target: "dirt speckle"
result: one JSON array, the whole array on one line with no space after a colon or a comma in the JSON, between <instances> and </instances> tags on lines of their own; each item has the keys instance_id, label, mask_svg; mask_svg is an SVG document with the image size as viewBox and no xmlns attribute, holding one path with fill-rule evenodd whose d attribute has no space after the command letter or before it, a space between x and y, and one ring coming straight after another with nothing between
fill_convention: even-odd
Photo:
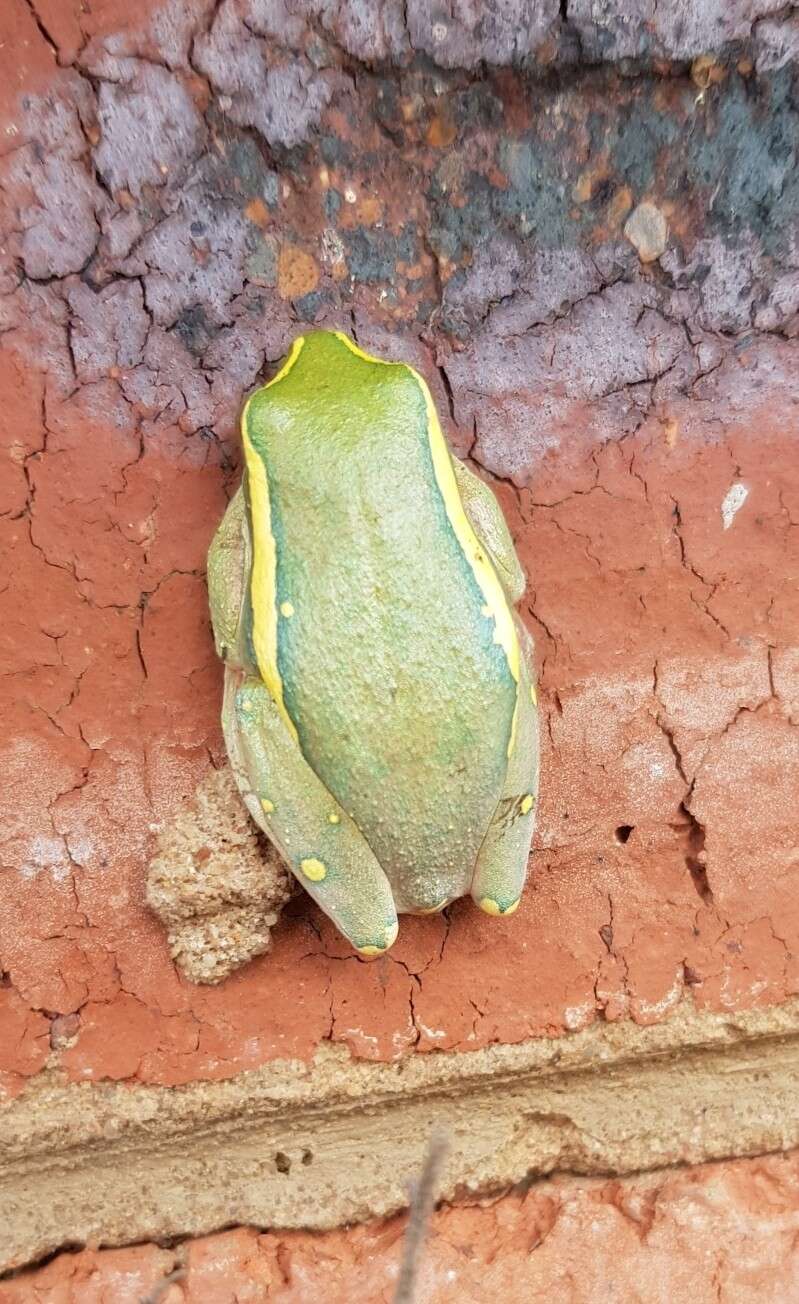
<instances>
[{"instance_id":1,"label":"dirt speckle","mask_svg":"<svg viewBox=\"0 0 799 1304\"><path fill-rule=\"evenodd\" d=\"M313 257L305 251L292 245L285 245L281 248L278 261L277 282L278 291L283 299L297 299L313 291L319 283L319 270Z\"/></svg>"}]
</instances>

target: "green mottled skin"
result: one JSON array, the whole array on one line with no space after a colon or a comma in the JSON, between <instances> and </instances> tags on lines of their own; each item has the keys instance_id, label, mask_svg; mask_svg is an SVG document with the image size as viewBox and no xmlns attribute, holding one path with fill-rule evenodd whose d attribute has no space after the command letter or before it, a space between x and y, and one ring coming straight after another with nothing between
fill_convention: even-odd
<instances>
[{"instance_id":1,"label":"green mottled skin","mask_svg":"<svg viewBox=\"0 0 799 1304\"><path fill-rule=\"evenodd\" d=\"M529 638L522 629L522 668L518 685L485 611L485 597L453 525L433 467L424 392L414 371L403 365L384 365L357 355L336 334L321 332L307 336L295 362L279 380L251 397L243 416L251 453L265 468L275 560L274 610L290 605L290 616L277 615L276 653L283 701L295 738L262 679L253 642L260 598L251 585L251 564L264 532L250 466L214 541L209 557L209 585L217 648L226 660L225 736L234 771L249 808L303 883L356 946L381 951L394 940L396 911L431 911L468 892L497 904L496 914L515 908L523 881L535 813L519 806L537 787L537 727L531 692ZM489 488L455 462L459 499L504 588L503 602L517 601L525 586L501 512ZM310 859L325 875L312 882L301 866ZM518 694L516 742L509 761L508 748Z\"/></svg>"}]
</instances>

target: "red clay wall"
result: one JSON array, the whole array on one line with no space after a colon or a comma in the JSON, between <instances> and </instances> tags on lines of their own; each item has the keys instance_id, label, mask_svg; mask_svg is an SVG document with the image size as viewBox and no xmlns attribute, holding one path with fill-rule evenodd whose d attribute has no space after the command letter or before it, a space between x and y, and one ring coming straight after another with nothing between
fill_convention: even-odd
<instances>
[{"instance_id":1,"label":"red clay wall","mask_svg":"<svg viewBox=\"0 0 799 1304\"><path fill-rule=\"evenodd\" d=\"M483 1046L581 1029L596 1020L662 1021L685 999L719 1013L776 1005L799 992L796 801L799 778L799 460L796 455L798 270L796 24L767 0L706 13L699 5L611 6L600 29L585 4L508 6L507 21L477 22L476 7L342 3L269 7L252 0L176 0L146 7L11 0L3 7L2 243L0 247L2 436L8 461L1 483L3 728L0 1083L10 1099L49 1064L74 1081L178 1085L225 1077L335 1041L368 1060ZM453 447L496 485L529 577L521 612L537 642L544 735L542 806L529 887L514 919L490 922L462 901L437 918L403 920L399 943L383 961L362 965L304 897L288 907L269 953L217 988L194 987L179 976L142 892L155 832L222 757L219 671L208 630L204 551L240 469L235 419L243 396L309 325L338 325L377 353L414 362L430 380ZM507 1206L515 1228L539 1217L525 1201Z\"/></svg>"}]
</instances>

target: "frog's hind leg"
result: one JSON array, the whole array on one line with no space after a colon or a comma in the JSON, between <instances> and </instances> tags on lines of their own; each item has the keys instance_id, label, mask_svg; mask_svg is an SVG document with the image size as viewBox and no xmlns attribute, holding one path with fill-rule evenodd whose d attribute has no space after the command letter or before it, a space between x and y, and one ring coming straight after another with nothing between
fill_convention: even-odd
<instances>
[{"instance_id":1,"label":"frog's hind leg","mask_svg":"<svg viewBox=\"0 0 799 1304\"><path fill-rule=\"evenodd\" d=\"M262 681L227 671L223 715L226 742L235 777L250 813L282 855L298 880L358 951L369 958L383 953L393 944L398 932L397 916L389 881L355 823L338 803L305 760L297 742Z\"/></svg>"},{"instance_id":2,"label":"frog's hind leg","mask_svg":"<svg viewBox=\"0 0 799 1304\"><path fill-rule=\"evenodd\" d=\"M518 619L516 624L522 650L515 729L503 790L496 810L478 854L470 893L482 910L493 916L509 915L517 908L524 884L535 819L538 784L538 724L532 664L532 640Z\"/></svg>"}]
</instances>

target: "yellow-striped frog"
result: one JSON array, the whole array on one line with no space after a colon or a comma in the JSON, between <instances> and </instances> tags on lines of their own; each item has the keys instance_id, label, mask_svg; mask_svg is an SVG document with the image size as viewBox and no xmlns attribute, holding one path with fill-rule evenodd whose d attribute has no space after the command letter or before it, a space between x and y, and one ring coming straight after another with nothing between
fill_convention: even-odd
<instances>
[{"instance_id":1,"label":"yellow-striped frog","mask_svg":"<svg viewBox=\"0 0 799 1304\"><path fill-rule=\"evenodd\" d=\"M517 908L525 879L538 785L538 730L530 637L514 611L525 583L504 518L491 489L448 452L429 389L411 366L372 358L340 332L319 331L297 338L281 371L248 399L243 414L244 478L217 531L209 553L209 591L217 652L225 661L224 734L232 768L247 808L310 894L363 956L380 955L395 942L399 912L434 913L468 892L488 915L508 916Z\"/></svg>"}]
</instances>

